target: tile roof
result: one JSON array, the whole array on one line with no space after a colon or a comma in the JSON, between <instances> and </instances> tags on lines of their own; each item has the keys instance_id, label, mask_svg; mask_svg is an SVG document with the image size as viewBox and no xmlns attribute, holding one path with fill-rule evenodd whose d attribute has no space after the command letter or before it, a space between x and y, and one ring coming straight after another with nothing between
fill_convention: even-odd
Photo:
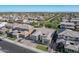
<instances>
[{"instance_id":1,"label":"tile roof","mask_svg":"<svg viewBox=\"0 0 79 59\"><path fill-rule=\"evenodd\" d=\"M36 28L36 33L35 31L32 35L38 36L39 35L43 35L43 33L46 37L47 35L47 39L48 37L49 39L52 34L53 33L56 31L54 29L42 28Z\"/></svg>"},{"instance_id":2,"label":"tile roof","mask_svg":"<svg viewBox=\"0 0 79 59\"><path fill-rule=\"evenodd\" d=\"M64 31L59 33L58 35L62 35L66 36L75 37L79 38L79 32L78 32L71 30L68 29L64 30Z\"/></svg>"},{"instance_id":3,"label":"tile roof","mask_svg":"<svg viewBox=\"0 0 79 59\"><path fill-rule=\"evenodd\" d=\"M9 26L14 28L19 27L17 28L29 29L33 29L33 26L27 24L23 24L15 23L11 24L13 23L9 23L5 26Z\"/></svg>"},{"instance_id":4,"label":"tile roof","mask_svg":"<svg viewBox=\"0 0 79 59\"><path fill-rule=\"evenodd\" d=\"M66 49L70 49L75 51L79 51L79 46L75 45L69 45L71 44L65 46Z\"/></svg>"},{"instance_id":5,"label":"tile roof","mask_svg":"<svg viewBox=\"0 0 79 59\"><path fill-rule=\"evenodd\" d=\"M67 25L73 25L74 26L76 24L69 22L60 22L60 25L64 25L62 24Z\"/></svg>"}]
</instances>

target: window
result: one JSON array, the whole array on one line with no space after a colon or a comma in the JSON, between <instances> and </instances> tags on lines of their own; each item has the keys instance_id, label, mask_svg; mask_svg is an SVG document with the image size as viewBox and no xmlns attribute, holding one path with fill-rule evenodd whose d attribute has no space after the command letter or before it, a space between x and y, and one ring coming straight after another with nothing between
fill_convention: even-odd
<instances>
[{"instance_id":1,"label":"window","mask_svg":"<svg viewBox=\"0 0 79 59\"><path fill-rule=\"evenodd\" d=\"M68 49L69 52L74 52L74 50Z\"/></svg>"},{"instance_id":2,"label":"window","mask_svg":"<svg viewBox=\"0 0 79 59\"><path fill-rule=\"evenodd\" d=\"M66 39L69 37L65 36Z\"/></svg>"},{"instance_id":3,"label":"window","mask_svg":"<svg viewBox=\"0 0 79 59\"><path fill-rule=\"evenodd\" d=\"M74 43L72 42L69 43L72 45L74 45Z\"/></svg>"},{"instance_id":4,"label":"window","mask_svg":"<svg viewBox=\"0 0 79 59\"><path fill-rule=\"evenodd\" d=\"M61 39L61 35L58 35L58 38Z\"/></svg>"},{"instance_id":5,"label":"window","mask_svg":"<svg viewBox=\"0 0 79 59\"><path fill-rule=\"evenodd\" d=\"M69 52L71 52L71 50L69 49L66 50Z\"/></svg>"},{"instance_id":6,"label":"window","mask_svg":"<svg viewBox=\"0 0 79 59\"><path fill-rule=\"evenodd\" d=\"M76 38L77 41L79 38Z\"/></svg>"}]
</instances>

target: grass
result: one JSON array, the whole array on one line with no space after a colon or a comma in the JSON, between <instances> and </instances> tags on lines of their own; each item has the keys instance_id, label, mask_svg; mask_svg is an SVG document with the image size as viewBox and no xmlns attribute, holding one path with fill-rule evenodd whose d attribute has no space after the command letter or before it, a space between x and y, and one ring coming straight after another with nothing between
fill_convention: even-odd
<instances>
[{"instance_id":1,"label":"grass","mask_svg":"<svg viewBox=\"0 0 79 59\"><path fill-rule=\"evenodd\" d=\"M0 36L3 36L3 34L0 34Z\"/></svg>"},{"instance_id":2,"label":"grass","mask_svg":"<svg viewBox=\"0 0 79 59\"><path fill-rule=\"evenodd\" d=\"M16 38L6 37L9 39L13 41L17 39Z\"/></svg>"},{"instance_id":3,"label":"grass","mask_svg":"<svg viewBox=\"0 0 79 59\"><path fill-rule=\"evenodd\" d=\"M56 17L53 19L49 21L47 21L51 18L41 21L37 22L38 23L34 22L32 23L32 27L33 25L36 29L37 28L45 26L47 28L52 28L58 30L58 26L59 26L61 20L60 17L56 16L58 17Z\"/></svg>"},{"instance_id":4,"label":"grass","mask_svg":"<svg viewBox=\"0 0 79 59\"><path fill-rule=\"evenodd\" d=\"M3 37L5 37L5 34L1 34L0 32L0 36Z\"/></svg>"},{"instance_id":5,"label":"grass","mask_svg":"<svg viewBox=\"0 0 79 59\"><path fill-rule=\"evenodd\" d=\"M50 28L58 29L58 25L60 24L60 20L57 16L54 20L53 18L52 20L45 23L45 27Z\"/></svg>"},{"instance_id":6,"label":"grass","mask_svg":"<svg viewBox=\"0 0 79 59\"><path fill-rule=\"evenodd\" d=\"M36 48L44 51L48 51L48 47L44 45L40 44L39 43L36 47Z\"/></svg>"},{"instance_id":7,"label":"grass","mask_svg":"<svg viewBox=\"0 0 79 59\"><path fill-rule=\"evenodd\" d=\"M7 38L13 41L16 40L16 37L6 37L2 34L0 34L0 36Z\"/></svg>"}]
</instances>

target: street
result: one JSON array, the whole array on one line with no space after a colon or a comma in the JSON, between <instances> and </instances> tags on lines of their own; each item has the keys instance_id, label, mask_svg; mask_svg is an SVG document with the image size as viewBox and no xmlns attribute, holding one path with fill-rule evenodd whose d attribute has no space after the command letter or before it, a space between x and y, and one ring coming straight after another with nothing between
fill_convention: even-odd
<instances>
[{"instance_id":1,"label":"street","mask_svg":"<svg viewBox=\"0 0 79 59\"><path fill-rule=\"evenodd\" d=\"M16 45L5 41L0 41L0 53L35 53L35 52L28 49L26 49L22 47Z\"/></svg>"}]
</instances>

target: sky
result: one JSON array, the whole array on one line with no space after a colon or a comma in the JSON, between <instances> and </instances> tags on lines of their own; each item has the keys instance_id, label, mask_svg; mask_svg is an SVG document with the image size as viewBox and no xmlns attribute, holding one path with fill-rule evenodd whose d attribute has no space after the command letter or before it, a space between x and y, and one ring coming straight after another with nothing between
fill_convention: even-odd
<instances>
[{"instance_id":1,"label":"sky","mask_svg":"<svg viewBox=\"0 0 79 59\"><path fill-rule=\"evenodd\" d=\"M0 5L0 12L79 12L79 5Z\"/></svg>"}]
</instances>

